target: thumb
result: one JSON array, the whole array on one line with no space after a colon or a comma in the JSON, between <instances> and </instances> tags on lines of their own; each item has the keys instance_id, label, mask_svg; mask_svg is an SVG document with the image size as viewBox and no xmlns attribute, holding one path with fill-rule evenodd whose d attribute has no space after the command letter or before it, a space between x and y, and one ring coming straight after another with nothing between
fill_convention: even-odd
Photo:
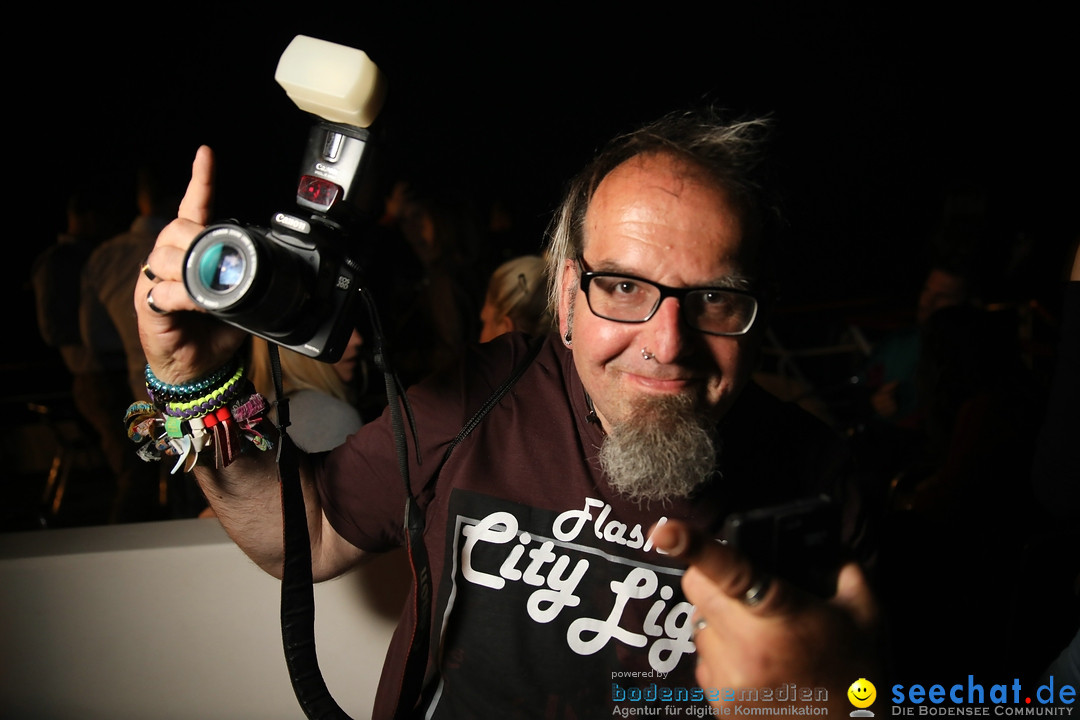
<instances>
[{"instance_id":1,"label":"thumb","mask_svg":"<svg viewBox=\"0 0 1080 720\"><path fill-rule=\"evenodd\" d=\"M212 210L214 183L215 163L213 151L207 146L203 145L198 148L192 166L192 174L184 196L179 206L178 217L205 226L209 221Z\"/></svg>"},{"instance_id":2,"label":"thumb","mask_svg":"<svg viewBox=\"0 0 1080 720\"><path fill-rule=\"evenodd\" d=\"M876 601L863 572L859 565L853 561L842 567L838 576L836 596L829 602L846 610L858 626L865 628L873 627L878 620L879 612Z\"/></svg>"}]
</instances>

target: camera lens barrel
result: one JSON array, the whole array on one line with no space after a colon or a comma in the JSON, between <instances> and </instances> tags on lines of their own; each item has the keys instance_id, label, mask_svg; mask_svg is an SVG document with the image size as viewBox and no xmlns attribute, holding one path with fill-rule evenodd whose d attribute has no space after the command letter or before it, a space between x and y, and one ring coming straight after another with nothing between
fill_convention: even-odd
<instances>
[{"instance_id":1,"label":"camera lens barrel","mask_svg":"<svg viewBox=\"0 0 1080 720\"><path fill-rule=\"evenodd\" d=\"M319 256L313 247L301 242L288 243L261 229L226 224L208 227L192 243L185 260L184 280L189 294L197 304L219 317L246 330L284 344L301 342L311 337L316 323L310 301L314 293Z\"/></svg>"},{"instance_id":2,"label":"camera lens barrel","mask_svg":"<svg viewBox=\"0 0 1080 720\"><path fill-rule=\"evenodd\" d=\"M195 302L207 310L226 313L240 309L249 298L260 264L259 252L252 237L244 228L234 225L222 225L208 228L195 239L185 260L185 284L190 295Z\"/></svg>"}]
</instances>

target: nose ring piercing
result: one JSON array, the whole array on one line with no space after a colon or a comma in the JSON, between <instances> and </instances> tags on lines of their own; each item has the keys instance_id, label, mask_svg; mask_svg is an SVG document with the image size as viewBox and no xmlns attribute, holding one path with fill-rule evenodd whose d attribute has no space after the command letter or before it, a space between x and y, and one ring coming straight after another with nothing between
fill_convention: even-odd
<instances>
[{"instance_id":1,"label":"nose ring piercing","mask_svg":"<svg viewBox=\"0 0 1080 720\"><path fill-rule=\"evenodd\" d=\"M642 348L641 353L643 360L648 361L654 359L654 354L650 353L646 348Z\"/></svg>"}]
</instances>

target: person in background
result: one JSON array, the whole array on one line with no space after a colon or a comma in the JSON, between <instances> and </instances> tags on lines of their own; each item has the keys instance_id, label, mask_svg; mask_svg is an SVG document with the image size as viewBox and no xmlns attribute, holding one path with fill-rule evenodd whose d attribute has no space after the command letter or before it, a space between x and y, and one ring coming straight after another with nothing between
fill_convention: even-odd
<instances>
[{"instance_id":1,"label":"person in background","mask_svg":"<svg viewBox=\"0 0 1080 720\"><path fill-rule=\"evenodd\" d=\"M290 425L286 431L300 449L311 453L329 451L341 444L363 424L356 406L357 400L355 384L362 359L360 354L364 338L354 329L341 359L334 363L327 363L285 348L279 348L283 393L289 400ZM253 336L249 369L249 376L257 391L269 400L276 397L270 363L268 342Z\"/></svg>"},{"instance_id":2,"label":"person in background","mask_svg":"<svg viewBox=\"0 0 1080 720\"><path fill-rule=\"evenodd\" d=\"M970 296L969 281L964 272L943 263L937 263L927 273L920 291L916 308L916 325L895 331L876 345L864 371L867 383L871 386L870 405L875 416L882 421L907 429L914 428L918 423L915 377L920 351L921 330L936 311L968 303Z\"/></svg>"},{"instance_id":3,"label":"person in background","mask_svg":"<svg viewBox=\"0 0 1080 720\"><path fill-rule=\"evenodd\" d=\"M527 255L510 259L496 268L490 279L480 315L481 323L480 342L486 342L504 333L516 330L536 337L552 330L552 317L547 305L546 290L545 258L535 255Z\"/></svg>"},{"instance_id":4,"label":"person in background","mask_svg":"<svg viewBox=\"0 0 1080 720\"><path fill-rule=\"evenodd\" d=\"M356 405L356 382L361 362L362 335L354 329L343 354L337 363L327 363L285 348L279 348L282 390L289 403L290 424L286 431L298 448L309 453L326 452L343 443L348 436L360 428L363 422ZM259 393L272 402L276 395L267 340L252 336L247 376ZM200 517L215 517L212 507L207 506L199 513ZM270 419L277 423L275 403L269 411Z\"/></svg>"},{"instance_id":5,"label":"person in background","mask_svg":"<svg viewBox=\"0 0 1080 720\"><path fill-rule=\"evenodd\" d=\"M94 352L121 356L126 367L127 377L127 402L146 400L145 373L146 359L139 341L137 320L130 303L139 272L148 272L143 261L152 248L157 235L177 210L182 184L158 162L147 161L135 173L135 202L137 213L128 230L112 237L100 244L87 259L81 277L80 323L84 344ZM161 473L156 465L140 462L127 468L120 476L110 515L111 522L137 522L159 519L164 516L190 516L195 509L190 503L199 499L194 487L183 478Z\"/></svg>"},{"instance_id":6,"label":"person in background","mask_svg":"<svg viewBox=\"0 0 1080 720\"><path fill-rule=\"evenodd\" d=\"M90 256L82 273L83 323L84 342L93 349L113 341L96 333L102 319L111 325L126 357L131 397L142 400L146 398L144 369L147 362L139 341L136 315L132 310L130 300L143 261L152 248L156 237L176 211L181 187L160 168L149 163L137 170L135 189L136 216L127 230L101 243Z\"/></svg>"},{"instance_id":7,"label":"person in background","mask_svg":"<svg viewBox=\"0 0 1080 720\"><path fill-rule=\"evenodd\" d=\"M406 386L457 359L464 348L476 338L479 331L479 310L484 277L477 265L483 237L467 195L445 178L429 178L398 182L387 201L385 215L379 223L390 244L374 248L384 272L375 274L373 290L380 301L388 350L395 370Z\"/></svg>"},{"instance_id":8,"label":"person in background","mask_svg":"<svg viewBox=\"0 0 1080 720\"><path fill-rule=\"evenodd\" d=\"M83 269L94 250L116 230L117 203L107 191L113 185L102 178L93 178L71 193L65 208L65 225L55 241L36 256L31 269L31 283L34 293L37 325L44 344L57 351L70 377L70 403L87 425L112 475L111 483L139 469L140 462L130 454L130 445L122 427L117 421L115 407L126 399L128 386L125 358L117 342L110 344L114 351L87 346L81 328L81 281ZM112 326L106 317L98 316L93 335L114 334Z\"/></svg>"}]
</instances>

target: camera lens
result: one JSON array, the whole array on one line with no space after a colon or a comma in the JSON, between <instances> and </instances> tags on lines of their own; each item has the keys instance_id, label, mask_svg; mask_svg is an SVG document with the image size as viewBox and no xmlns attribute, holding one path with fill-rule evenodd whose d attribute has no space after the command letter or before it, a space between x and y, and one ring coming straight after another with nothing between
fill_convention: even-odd
<instances>
[{"instance_id":1,"label":"camera lens","mask_svg":"<svg viewBox=\"0 0 1080 720\"><path fill-rule=\"evenodd\" d=\"M277 342L292 344L310 339L325 310L315 299L316 274L319 258L312 246L297 238L282 237L255 227L225 224L208 227L191 244L185 262L184 281L190 297L200 306L215 315L241 328Z\"/></svg>"},{"instance_id":2,"label":"camera lens","mask_svg":"<svg viewBox=\"0 0 1080 720\"><path fill-rule=\"evenodd\" d=\"M203 285L211 290L219 292L226 292L235 288L242 280L247 263L243 254L236 247L226 244L214 245L204 253L200 259L198 271L200 279Z\"/></svg>"},{"instance_id":3,"label":"camera lens","mask_svg":"<svg viewBox=\"0 0 1080 720\"><path fill-rule=\"evenodd\" d=\"M251 235L239 226L224 225L209 228L196 238L189 250L185 265L185 283L190 294L196 302L205 308L214 311L226 311L235 309L242 305L250 290L258 270L258 251Z\"/></svg>"}]
</instances>

